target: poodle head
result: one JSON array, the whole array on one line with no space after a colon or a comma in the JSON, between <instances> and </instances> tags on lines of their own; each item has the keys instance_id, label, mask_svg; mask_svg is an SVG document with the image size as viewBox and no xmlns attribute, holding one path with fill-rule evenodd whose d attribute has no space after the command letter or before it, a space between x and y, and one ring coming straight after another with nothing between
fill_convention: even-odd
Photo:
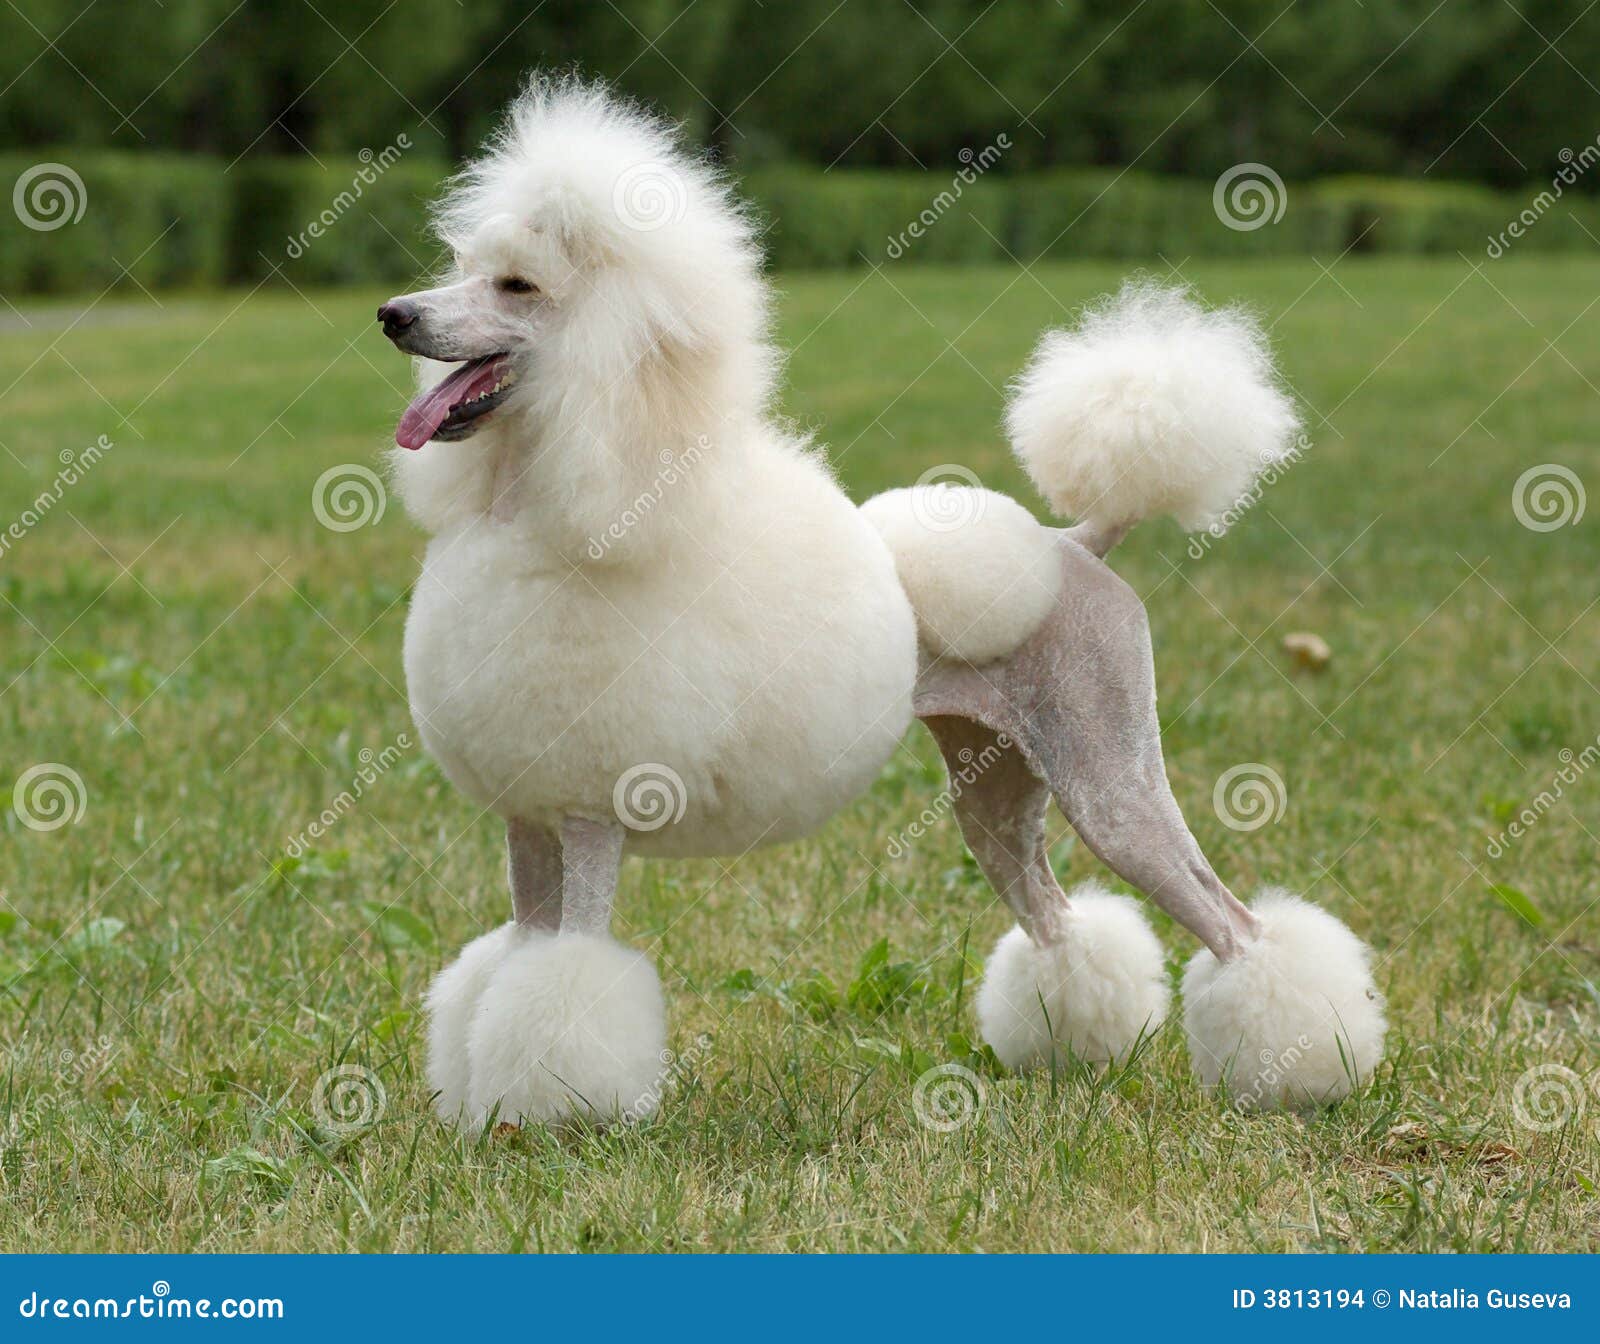
<instances>
[{"instance_id":1,"label":"poodle head","mask_svg":"<svg viewBox=\"0 0 1600 1344\"><path fill-rule=\"evenodd\" d=\"M674 128L600 86L572 79L536 80L522 93L483 155L454 178L435 213L436 232L455 257L446 284L390 300L378 310L385 332L402 351L459 365L411 403L396 435L403 447L467 437L509 411L558 418L576 402L669 403L674 397L718 407L718 414L760 409L771 389L774 362L766 342L767 295L752 223L712 167L683 148Z\"/></svg>"}]
</instances>

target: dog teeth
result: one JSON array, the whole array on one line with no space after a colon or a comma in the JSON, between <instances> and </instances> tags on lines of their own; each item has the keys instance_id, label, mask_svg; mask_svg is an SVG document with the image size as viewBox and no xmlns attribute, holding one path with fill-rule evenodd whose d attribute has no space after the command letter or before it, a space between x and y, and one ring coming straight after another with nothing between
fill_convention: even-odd
<instances>
[{"instance_id":1,"label":"dog teeth","mask_svg":"<svg viewBox=\"0 0 1600 1344\"><path fill-rule=\"evenodd\" d=\"M508 386L514 380L507 376L502 376L493 387L471 397L456 405L453 409L459 411L475 405L498 394Z\"/></svg>"}]
</instances>

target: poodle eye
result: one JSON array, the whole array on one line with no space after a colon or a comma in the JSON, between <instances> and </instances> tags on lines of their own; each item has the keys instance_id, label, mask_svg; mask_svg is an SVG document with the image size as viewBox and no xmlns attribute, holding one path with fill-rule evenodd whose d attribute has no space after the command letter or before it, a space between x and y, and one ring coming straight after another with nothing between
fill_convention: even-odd
<instances>
[{"instance_id":1,"label":"poodle eye","mask_svg":"<svg viewBox=\"0 0 1600 1344\"><path fill-rule=\"evenodd\" d=\"M503 292L519 294L538 293L538 287L531 282L520 276L503 276L496 281L497 288Z\"/></svg>"}]
</instances>

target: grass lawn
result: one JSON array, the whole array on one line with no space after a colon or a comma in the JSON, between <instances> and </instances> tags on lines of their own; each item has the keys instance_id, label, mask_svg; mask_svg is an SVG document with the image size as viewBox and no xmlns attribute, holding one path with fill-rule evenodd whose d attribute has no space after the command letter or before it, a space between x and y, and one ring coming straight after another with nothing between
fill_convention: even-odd
<instances>
[{"instance_id":1,"label":"grass lawn","mask_svg":"<svg viewBox=\"0 0 1600 1344\"><path fill-rule=\"evenodd\" d=\"M941 787L937 752L918 726L872 791L811 841L723 863L627 864L616 927L661 967L680 1067L658 1120L597 1137L531 1131L464 1143L431 1119L422 1071L421 990L464 941L506 917L501 827L460 799L418 748L402 752L308 854L290 862L284 848L410 726L399 659L405 599L423 543L394 500L375 525L335 532L313 514L313 484L330 465L376 463L404 400L405 367L372 325L376 293L269 291L31 310L0 325L0 529L103 434L111 446L0 559L0 789L43 762L69 766L83 782L82 817L46 832L0 810L0 1250L1592 1250L1600 1248L1600 771L1584 775L1600 725L1600 516L1544 532L1519 523L1512 492L1524 470L1553 462L1600 490L1600 261L1510 259L1475 268L1460 260L1184 266L1209 298L1248 298L1268 318L1316 446L1199 559L1171 523L1147 524L1112 559L1151 607L1169 774L1196 835L1236 892L1282 883L1325 903L1375 946L1393 1021L1389 1059L1370 1089L1319 1117L1239 1116L1196 1088L1175 1021L1131 1064L1107 1074L1002 1077L971 1052L973 987L985 953L1009 923L946 820L896 858L888 850ZM996 431L1004 385L1043 328L1120 277L1113 266L785 276L782 335L794 351L784 409L817 431L857 499L949 462L1036 503ZM1285 784L1282 817L1249 833L1228 828L1212 806L1218 776L1243 762L1269 766ZM918 1120L918 1078L951 1062L974 1070L971 1122L944 1132ZM1279 644L1293 630L1320 633L1334 653L1322 675L1295 673ZM1062 881L1105 875L1058 818ZM1559 791L1524 837L1491 843L1543 791ZM1175 974L1195 944L1156 913Z\"/></svg>"}]
</instances>

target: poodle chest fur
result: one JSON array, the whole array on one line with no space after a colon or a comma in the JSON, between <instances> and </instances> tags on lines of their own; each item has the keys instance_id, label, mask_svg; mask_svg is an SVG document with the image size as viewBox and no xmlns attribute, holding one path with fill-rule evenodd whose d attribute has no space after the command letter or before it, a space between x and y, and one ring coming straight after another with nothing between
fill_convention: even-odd
<instances>
[{"instance_id":1,"label":"poodle chest fur","mask_svg":"<svg viewBox=\"0 0 1600 1344\"><path fill-rule=\"evenodd\" d=\"M722 534L646 563L533 568L518 536L485 517L441 534L432 541L406 624L405 664L413 714L425 743L455 785L480 806L506 816L538 821L574 814L629 824L628 852L674 856L733 854L810 832L871 783L909 724L917 655L914 621L886 549L846 500L820 497L807 509L723 527ZM656 792L645 811L631 811L627 782L643 777Z\"/></svg>"}]
</instances>

